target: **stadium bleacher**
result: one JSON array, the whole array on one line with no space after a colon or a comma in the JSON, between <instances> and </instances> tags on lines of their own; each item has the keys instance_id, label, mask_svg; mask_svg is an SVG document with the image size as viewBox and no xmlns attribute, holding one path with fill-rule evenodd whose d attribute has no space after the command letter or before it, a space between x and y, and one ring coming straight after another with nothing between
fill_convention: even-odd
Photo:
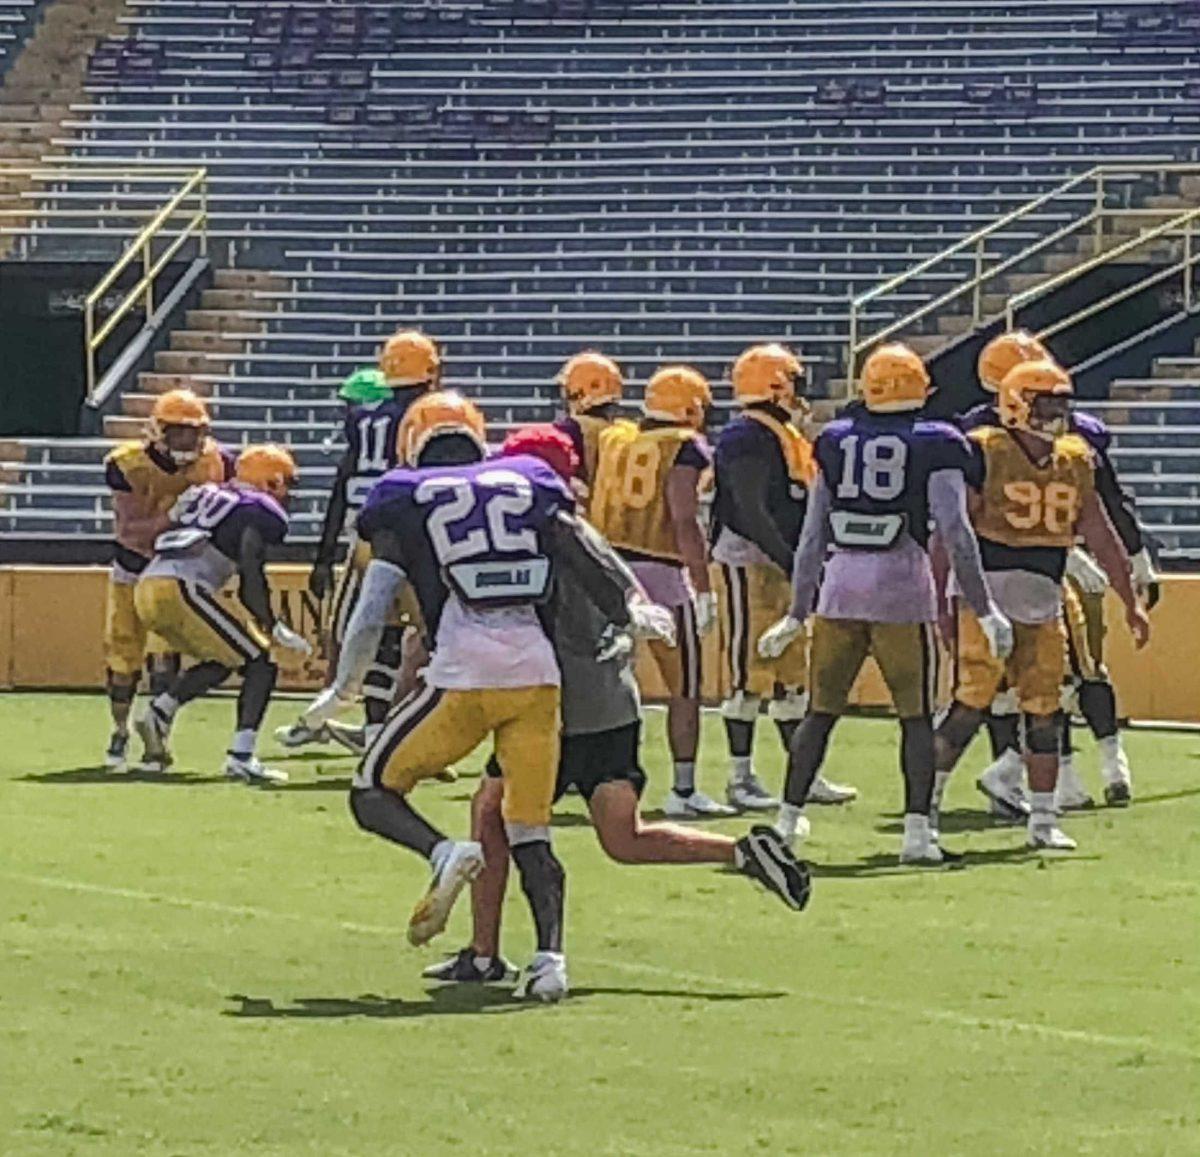
<instances>
[{"instance_id":1,"label":"stadium bleacher","mask_svg":"<svg viewBox=\"0 0 1200 1157\"><path fill-rule=\"evenodd\" d=\"M739 348L755 338L783 338L805 351L819 388L838 375L851 298L1095 162L1197 160L1200 111L1188 71L1200 56L1200 37L1187 6L1140 3L878 3L834 6L801 0L668 3L553 0L423 4L131 0L120 33L96 47L85 90L50 140L82 166L208 166L212 251L233 261L105 430L128 432L154 392L186 379L210 394L219 435L235 443L266 435L298 444L305 473L297 531L313 534L332 460L321 449L336 421L335 387L398 322L419 322L447 343L450 381L479 397L498 429L554 412L554 369L581 345L600 343L640 379L662 359L687 359L718 380ZM107 520L96 443L28 440L6 448L0 530L11 533L103 532ZM1200 489L1174 469L1195 470L1195 456L1157 452L1200 415L1182 385L1177 407L1144 413L1112 402L1112 415L1131 418L1117 445L1177 557L1200 556ZM129 230L80 220L23 247L24 256L116 256ZM916 280L868 319L879 326L946 287L952 271ZM113 208L154 210L167 186L113 182L105 195ZM1002 255L1060 226L1069 214L1059 204L995 244ZM55 207L95 205L97 186L55 185Z\"/></svg>"}]
</instances>

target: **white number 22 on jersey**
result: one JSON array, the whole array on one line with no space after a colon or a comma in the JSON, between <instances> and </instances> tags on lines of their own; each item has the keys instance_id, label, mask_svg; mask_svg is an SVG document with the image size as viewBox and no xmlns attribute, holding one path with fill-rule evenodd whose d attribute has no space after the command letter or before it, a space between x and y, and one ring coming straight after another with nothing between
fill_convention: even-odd
<instances>
[{"instance_id":1,"label":"white number 22 on jersey","mask_svg":"<svg viewBox=\"0 0 1200 1157\"><path fill-rule=\"evenodd\" d=\"M476 479L481 485L499 490L483 500L486 527L478 526L456 533L456 528L474 513L480 497L466 478L455 476L444 476L422 480L415 492L415 502L424 505L432 502L448 492L452 497L435 508L428 516L427 529L439 561L444 565L476 557L494 551L508 553L537 551L537 536L533 529L511 530L505 520L528 513L534 503L533 489L528 479L512 470L496 469L477 474Z\"/></svg>"},{"instance_id":2,"label":"white number 22 on jersey","mask_svg":"<svg viewBox=\"0 0 1200 1157\"><path fill-rule=\"evenodd\" d=\"M843 456L843 473L837 488L836 497L844 499L854 499L862 495L877 501L888 501L897 498L905 489L908 446L903 439L895 435L880 435L868 438L862 445L860 454L860 435L854 434L843 438L840 445Z\"/></svg>"}]
</instances>

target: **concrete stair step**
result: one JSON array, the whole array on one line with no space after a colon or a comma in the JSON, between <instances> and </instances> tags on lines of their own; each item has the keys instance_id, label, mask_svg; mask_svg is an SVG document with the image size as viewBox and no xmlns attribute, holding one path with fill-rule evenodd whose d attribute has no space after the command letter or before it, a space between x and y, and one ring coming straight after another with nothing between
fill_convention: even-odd
<instances>
[{"instance_id":1,"label":"concrete stair step","mask_svg":"<svg viewBox=\"0 0 1200 1157\"><path fill-rule=\"evenodd\" d=\"M245 343L239 340L224 337L219 333L208 330L174 330L170 336L170 351L203 351L223 353L238 353L244 351Z\"/></svg>"},{"instance_id":2,"label":"concrete stair step","mask_svg":"<svg viewBox=\"0 0 1200 1157\"><path fill-rule=\"evenodd\" d=\"M282 291L288 289L290 285L289 279L283 276L269 271L242 269L219 269L215 275L215 287L219 290L239 290Z\"/></svg>"},{"instance_id":3,"label":"concrete stair step","mask_svg":"<svg viewBox=\"0 0 1200 1157\"><path fill-rule=\"evenodd\" d=\"M156 396L151 394L144 394L124 393L121 399L122 411L124 416L137 418L143 421L151 415Z\"/></svg>"},{"instance_id":4,"label":"concrete stair step","mask_svg":"<svg viewBox=\"0 0 1200 1157\"><path fill-rule=\"evenodd\" d=\"M154 364L155 371L171 374L214 373L227 373L231 364L230 360L215 359L201 352L168 350L159 352L155 355Z\"/></svg>"},{"instance_id":5,"label":"concrete stair step","mask_svg":"<svg viewBox=\"0 0 1200 1157\"><path fill-rule=\"evenodd\" d=\"M257 333L266 331L266 321L247 317L243 312L236 310L212 310L201 309L187 311L185 321L188 330L200 330L218 332Z\"/></svg>"},{"instance_id":6,"label":"concrete stair step","mask_svg":"<svg viewBox=\"0 0 1200 1157\"><path fill-rule=\"evenodd\" d=\"M952 336L968 333L973 327L974 323L970 314L950 314L937 317L937 327L939 335Z\"/></svg>"},{"instance_id":7,"label":"concrete stair step","mask_svg":"<svg viewBox=\"0 0 1200 1157\"><path fill-rule=\"evenodd\" d=\"M199 380L186 374L171 374L146 371L138 374L138 391L150 394L160 394L176 389L189 389L201 396L210 396L213 389L213 383Z\"/></svg>"},{"instance_id":8,"label":"concrete stair step","mask_svg":"<svg viewBox=\"0 0 1200 1157\"><path fill-rule=\"evenodd\" d=\"M256 304L256 299L253 292L243 289L208 289L201 294L201 308L207 310L235 311L240 310L252 310Z\"/></svg>"},{"instance_id":9,"label":"concrete stair step","mask_svg":"<svg viewBox=\"0 0 1200 1157\"><path fill-rule=\"evenodd\" d=\"M110 415L105 417L104 424L105 437L124 440L140 438L145 433L145 423L143 419L119 415Z\"/></svg>"}]
</instances>

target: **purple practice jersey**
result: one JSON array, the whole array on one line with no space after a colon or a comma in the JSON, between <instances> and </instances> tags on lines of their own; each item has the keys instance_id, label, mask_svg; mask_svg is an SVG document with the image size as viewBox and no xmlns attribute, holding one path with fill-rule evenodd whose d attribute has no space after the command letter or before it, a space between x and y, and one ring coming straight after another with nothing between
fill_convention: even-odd
<instances>
[{"instance_id":1,"label":"purple practice jersey","mask_svg":"<svg viewBox=\"0 0 1200 1157\"><path fill-rule=\"evenodd\" d=\"M352 511L361 508L375 483L397 465L397 436L400 424L410 405L425 392L424 387L397 389L389 399L353 406L344 419L344 433L347 445L346 456L349 469L346 485L346 504Z\"/></svg>"},{"instance_id":2,"label":"purple practice jersey","mask_svg":"<svg viewBox=\"0 0 1200 1157\"><path fill-rule=\"evenodd\" d=\"M830 494L832 541L843 549L888 550L906 535L924 549L929 535L928 478L937 471L954 470L970 479L976 470L974 456L964 435L947 423L916 418L909 414L879 414L866 411L829 423L818 437L815 448L818 467Z\"/></svg>"},{"instance_id":3,"label":"purple practice jersey","mask_svg":"<svg viewBox=\"0 0 1200 1157\"><path fill-rule=\"evenodd\" d=\"M543 533L560 511L572 511L574 502L565 484L548 464L532 456L515 456L469 464L419 469L401 468L388 472L371 491L357 524L359 535L368 542L383 529L393 532L398 542L401 564L418 597L429 636L434 638L448 594L454 592L465 605L481 608L535 604L550 592L551 561L543 546Z\"/></svg>"},{"instance_id":4,"label":"purple practice jersey","mask_svg":"<svg viewBox=\"0 0 1200 1157\"><path fill-rule=\"evenodd\" d=\"M150 576L170 576L198 583L212 590L221 588L236 572L243 536L248 528L256 529L265 546L282 544L288 529L287 514L279 503L267 493L242 486L235 482L221 485L210 483L191 488L182 495L171 514L173 527L159 536L155 543L155 557L144 573Z\"/></svg>"}]
</instances>

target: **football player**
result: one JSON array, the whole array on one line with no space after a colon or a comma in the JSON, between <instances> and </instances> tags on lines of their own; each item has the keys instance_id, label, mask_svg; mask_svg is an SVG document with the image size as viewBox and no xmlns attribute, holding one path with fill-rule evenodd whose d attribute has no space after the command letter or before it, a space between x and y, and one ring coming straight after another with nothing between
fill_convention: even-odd
<instances>
[{"instance_id":1,"label":"football player","mask_svg":"<svg viewBox=\"0 0 1200 1157\"><path fill-rule=\"evenodd\" d=\"M595 350L586 350L570 358L562 367L556 378L568 413L554 424L569 436L576 452L578 464L574 482L582 513L587 513L598 458L600 435L617 418L624 387L624 380L620 368L613 360Z\"/></svg>"},{"instance_id":2,"label":"football player","mask_svg":"<svg viewBox=\"0 0 1200 1157\"><path fill-rule=\"evenodd\" d=\"M441 350L435 341L418 330L400 330L385 341L379 352L379 371L387 396L350 406L344 421L345 452L338 466L324 520L316 558L309 579L309 589L316 598L323 600L333 587L333 569L339 536L345 527L351 532L347 560L333 598L330 671L336 669L337 653L356 602L370 554L369 546L356 534L354 522L374 484L397 464L396 453L398 427L413 401L438 387L442 372ZM363 732L331 722L326 733L359 754L377 731L396 697L405 653L405 627L398 612L380 640L379 651L363 686L366 726ZM299 747L324 737L311 727L303 714L295 724L278 730L277 737L286 747Z\"/></svg>"},{"instance_id":3,"label":"football player","mask_svg":"<svg viewBox=\"0 0 1200 1157\"><path fill-rule=\"evenodd\" d=\"M154 540L170 526L169 513L179 496L192 485L224 481L231 464L209 435L210 418L204 402L189 390L172 390L155 399L146 438L120 443L105 459L105 481L112 493L115 551L107 588L104 643L107 672L106 684L113 727L104 762L111 770L123 770L127 765L129 718L144 662L149 651L151 693L162 691L176 673L177 659L154 635L149 637L134 608L134 585L152 557ZM149 770L164 770L147 761Z\"/></svg>"},{"instance_id":4,"label":"football player","mask_svg":"<svg viewBox=\"0 0 1200 1157\"><path fill-rule=\"evenodd\" d=\"M167 744L178 709L224 682L235 671L242 675L235 730L223 768L226 777L253 783L285 782L287 775L264 766L255 754L257 736L278 672L270 656L271 641L305 655L311 652L310 644L274 615L264 566L269 548L282 542L286 534L288 493L298 478L295 464L288 450L271 444L247 446L237 458L234 481L224 485L207 483L184 492L172 512L173 527L156 539L154 556L139 578L135 592L136 609L142 622L195 664L153 698L135 724L149 754L163 766L171 762ZM235 574L239 577L238 604L232 608L218 600L217 594Z\"/></svg>"},{"instance_id":5,"label":"football player","mask_svg":"<svg viewBox=\"0 0 1200 1157\"><path fill-rule=\"evenodd\" d=\"M615 862L630 864L727 864L776 893L795 911L805 907L812 887L807 866L798 862L770 827L757 827L739 840L677 824L644 822L638 804L646 779L639 762L641 725L639 692L632 668L633 648L628 634L615 630L575 585L559 584L550 605L551 630L562 678L562 732L555 800L574 787L585 800L601 846ZM485 868L472 887L474 932L471 944L445 961L424 970L426 978L450 982L492 982L506 979L511 971L499 951L502 903L508 874L508 852L501 812L501 767L493 755L473 803L473 832L483 848ZM575 452L570 440L558 429L531 427L509 436L501 452L502 456L529 454L542 458L567 480L576 476ZM666 618L661 630L668 644L675 629L670 611L645 604L635 577L606 542L595 535L593 546L597 558L625 588L633 611L654 612Z\"/></svg>"},{"instance_id":6,"label":"football player","mask_svg":"<svg viewBox=\"0 0 1200 1157\"><path fill-rule=\"evenodd\" d=\"M900 857L903 863L939 864L951 857L941 849L930 816L934 782L933 718L937 671L935 579L928 551L931 521L947 551L964 597L987 640L988 652L1002 658L1011 644L1011 625L992 601L967 513L967 474L973 458L965 437L950 425L918 418L930 390L930 377L918 354L896 342L876 349L863 365L861 382L864 407L826 426L815 443L818 469L795 558L791 611L758 640L760 654L775 659L797 640L816 601L811 648L811 698L808 712L793 737L785 792L777 823L785 840L806 837L810 825L802 810L852 686L867 655L874 656L890 692L901 726L901 764L905 785L904 834Z\"/></svg>"},{"instance_id":7,"label":"football player","mask_svg":"<svg viewBox=\"0 0 1200 1157\"><path fill-rule=\"evenodd\" d=\"M1058 825L1055 799L1061 726L1059 699L1065 664L1062 625L1062 584L1068 554L1080 536L1099 562L1126 608L1126 622L1139 648L1149 639L1149 624L1133 585L1128 555L1107 514L1097 488L1094 456L1085 439L1068 431L1072 384L1068 373L1050 359L1017 364L1001 382L996 401L1000 426L980 426L968 435L978 450L978 492L972 499L972 516L990 586L1000 606L1013 619L1016 643L1006 663L988 651L983 625L971 608L960 606L957 627L957 677L953 703L937 731L935 808L939 806L946 781L1005 678L1016 692L1024 720L1025 763L1030 789L1029 846L1070 851L1077 845Z\"/></svg>"},{"instance_id":8,"label":"football player","mask_svg":"<svg viewBox=\"0 0 1200 1157\"><path fill-rule=\"evenodd\" d=\"M802 404L798 391L804 371L800 358L783 346L775 343L751 347L741 354L730 371L735 402L742 408L717 437L714 456L716 482L712 530L713 560L721 564L725 583L725 639L731 694L721 707L732 765L726 800L738 810L774 810L780 802L763 785L753 770L752 758L755 724L763 697L769 699L768 713L777 725L785 752L806 708L807 657L805 637L799 635L779 657L768 660L759 655L756 645L759 635L787 613L791 605L791 568L803 518L807 493L816 473L810 443L793 419ZM855 789L833 784L818 776L811 787L810 803L842 803L856 797Z\"/></svg>"},{"instance_id":9,"label":"football player","mask_svg":"<svg viewBox=\"0 0 1200 1157\"><path fill-rule=\"evenodd\" d=\"M693 368L678 365L659 368L646 385L642 421L617 420L601 432L595 479L589 507L590 518L599 531L624 555L653 603L671 608L677 619L677 648L651 643L649 648L668 690L668 736L674 763L673 786L663 810L670 818L700 818L733 815L734 809L713 800L695 787L695 764L699 737L701 674L700 639L716 626L716 602L708 571L708 549L698 517L701 477L711 464L711 453L702 434L712 398L708 381Z\"/></svg>"},{"instance_id":10,"label":"football player","mask_svg":"<svg viewBox=\"0 0 1200 1157\"><path fill-rule=\"evenodd\" d=\"M1099 745L1106 801L1112 806L1126 806L1131 796L1131 774L1119 732L1115 694L1103 660L1104 619L1103 614L1104 572L1085 551L1077 548L1068 555L1064 596L1065 621L1068 628L1070 691ZM1132 499L1120 484L1110 457L1111 436L1104 423L1092 415L1071 409L1069 431L1083 438L1094 453L1097 493L1132 562L1135 587L1144 601L1152 600L1156 579L1148 547L1135 514ZM1027 817L1029 805L1021 784L1023 769L1014 703L1005 712L990 711L987 722L993 745L994 763L980 776L979 785L997 813L1010 819ZM1020 330L1000 334L984 346L977 365L980 385L994 396L1007 373L1025 361L1052 357L1043 345L1028 332ZM1056 794L1059 808L1091 807L1092 800L1070 761L1069 716L1064 713L1063 757ZM965 430L1000 424L994 400L971 409L960 421Z\"/></svg>"},{"instance_id":11,"label":"football player","mask_svg":"<svg viewBox=\"0 0 1200 1157\"><path fill-rule=\"evenodd\" d=\"M538 609L556 582L578 585L617 623L630 621L625 592L597 562L572 513L574 504L566 485L543 460L527 457L485 462L485 426L478 408L456 394L434 392L413 404L400 427L400 458L406 465L387 474L372 491L357 524L372 550L358 606L351 617L334 686L322 695L322 711L332 712L354 695L399 590L411 584L419 600L431 655L422 687L399 704L366 752L350 792L351 809L360 827L416 852L432 864L432 881L409 922L409 942L421 945L440 932L462 887L483 869L479 843L451 840L420 816L409 801L412 789L493 737L504 777L502 812L509 844L531 907L538 949L517 994L551 1001L566 995L567 981L562 945L564 872L550 845L550 811L558 759L559 669Z\"/></svg>"}]
</instances>

